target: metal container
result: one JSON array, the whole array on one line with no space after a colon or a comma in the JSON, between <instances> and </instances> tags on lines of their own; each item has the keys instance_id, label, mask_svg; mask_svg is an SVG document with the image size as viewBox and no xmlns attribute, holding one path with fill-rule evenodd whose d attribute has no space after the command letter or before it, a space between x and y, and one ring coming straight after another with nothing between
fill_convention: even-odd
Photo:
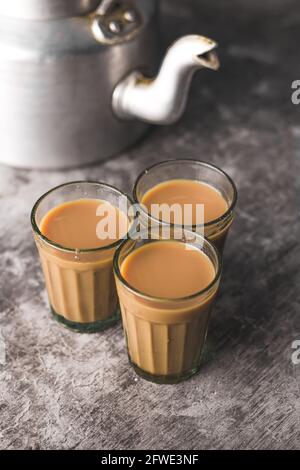
<instances>
[{"instance_id":1,"label":"metal container","mask_svg":"<svg viewBox=\"0 0 300 470\"><path fill-rule=\"evenodd\" d=\"M36 168L58 168L78 166L108 158L137 141L144 133L150 123L168 124L179 118L183 111L192 74L197 68L206 67L217 69L218 65L214 42L200 36L188 36L181 39L171 47L164 60L157 78L147 79L156 73L161 56L161 45L158 22L158 2L153 0L11 0L0 2L0 161L14 166Z\"/></svg>"}]
</instances>

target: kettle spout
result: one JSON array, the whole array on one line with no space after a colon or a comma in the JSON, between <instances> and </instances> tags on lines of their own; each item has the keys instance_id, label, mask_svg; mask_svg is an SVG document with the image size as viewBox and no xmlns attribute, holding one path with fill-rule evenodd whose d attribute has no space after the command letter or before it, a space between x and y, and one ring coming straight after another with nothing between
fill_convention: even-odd
<instances>
[{"instance_id":1,"label":"kettle spout","mask_svg":"<svg viewBox=\"0 0 300 470\"><path fill-rule=\"evenodd\" d=\"M204 68L215 70L219 69L219 61L215 51L217 44L212 40L202 36L195 35L183 36L178 40L169 48L161 66L158 76L154 79L145 78L139 71L134 71L121 82L117 86L114 91L112 101L113 110L118 117L124 119L137 119L154 124L171 124L175 122L180 118L184 111L192 78L194 73L197 69Z\"/></svg>"}]
</instances>

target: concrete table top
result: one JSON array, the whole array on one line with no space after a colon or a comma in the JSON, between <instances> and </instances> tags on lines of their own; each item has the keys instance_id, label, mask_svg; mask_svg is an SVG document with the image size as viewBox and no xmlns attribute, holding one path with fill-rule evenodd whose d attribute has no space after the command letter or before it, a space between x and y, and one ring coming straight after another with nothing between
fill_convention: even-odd
<instances>
[{"instance_id":1,"label":"concrete table top","mask_svg":"<svg viewBox=\"0 0 300 470\"><path fill-rule=\"evenodd\" d=\"M300 78L299 61L300 19L297 0L249 1L187 0L183 2L165 0L161 2L166 45L181 34L198 31L219 41L222 67L219 73L199 71L193 83L187 110L182 120L174 126L154 129L147 139L131 150L101 164L76 170L47 172L19 170L0 166L0 321L2 351L0 359L0 448L19 449L216 449L299 448L300 402L300 366L292 362L292 341L300 340L299 233L296 197L299 187L300 114L291 101L291 82ZM34 201L47 189L64 182L80 179L103 180L129 192L138 173L146 166L168 158L193 158L206 160L220 166L234 178L240 192L236 220L226 246L222 287L211 322L208 340L209 353L199 374L185 383L169 386L151 384L136 376L128 363L121 325L102 333L91 335L75 334L55 322L50 315L39 262L31 233L29 214Z\"/></svg>"}]
</instances>

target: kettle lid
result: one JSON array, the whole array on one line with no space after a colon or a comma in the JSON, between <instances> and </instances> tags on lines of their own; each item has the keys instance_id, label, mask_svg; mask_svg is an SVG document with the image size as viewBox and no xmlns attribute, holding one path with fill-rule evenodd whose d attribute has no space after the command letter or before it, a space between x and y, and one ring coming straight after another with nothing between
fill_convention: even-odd
<instances>
[{"instance_id":1,"label":"kettle lid","mask_svg":"<svg viewBox=\"0 0 300 470\"><path fill-rule=\"evenodd\" d=\"M97 9L102 0L8 0L0 0L0 16L7 16L17 18L36 20L47 19L51 19L82 15L87 14Z\"/></svg>"}]
</instances>

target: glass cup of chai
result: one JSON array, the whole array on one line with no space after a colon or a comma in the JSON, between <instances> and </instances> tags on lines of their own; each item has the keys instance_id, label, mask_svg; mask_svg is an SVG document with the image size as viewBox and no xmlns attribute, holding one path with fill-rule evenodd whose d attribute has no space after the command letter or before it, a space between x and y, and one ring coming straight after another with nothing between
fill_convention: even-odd
<instances>
[{"instance_id":1,"label":"glass cup of chai","mask_svg":"<svg viewBox=\"0 0 300 470\"><path fill-rule=\"evenodd\" d=\"M177 383L190 377L199 371L201 358L206 338L211 312L218 290L221 274L221 259L217 250L210 242L194 232L188 232L174 228L169 239L161 239L158 232L154 238L148 238L149 234L147 230L140 232L137 237L129 238L120 245L114 256L114 270L128 352L129 360L137 374L156 383L166 384Z\"/></svg>"},{"instance_id":2,"label":"glass cup of chai","mask_svg":"<svg viewBox=\"0 0 300 470\"><path fill-rule=\"evenodd\" d=\"M142 172L137 179L133 191L133 198L138 211L141 225L149 230L158 228L168 230L168 226L175 227L184 227L187 231L192 231L204 236L214 244L222 254L228 233L234 218L234 211L237 200L237 191L234 182L224 171L213 165L198 160L170 160L156 164Z\"/></svg>"},{"instance_id":3,"label":"glass cup of chai","mask_svg":"<svg viewBox=\"0 0 300 470\"><path fill-rule=\"evenodd\" d=\"M102 330L116 323L119 318L119 308L113 272L113 256L135 221L134 213L130 211L132 203L128 196L112 186L100 182L79 181L61 185L41 196L32 209L31 220L34 236L40 257L50 304L54 318L66 326L78 332L93 332Z\"/></svg>"}]
</instances>

